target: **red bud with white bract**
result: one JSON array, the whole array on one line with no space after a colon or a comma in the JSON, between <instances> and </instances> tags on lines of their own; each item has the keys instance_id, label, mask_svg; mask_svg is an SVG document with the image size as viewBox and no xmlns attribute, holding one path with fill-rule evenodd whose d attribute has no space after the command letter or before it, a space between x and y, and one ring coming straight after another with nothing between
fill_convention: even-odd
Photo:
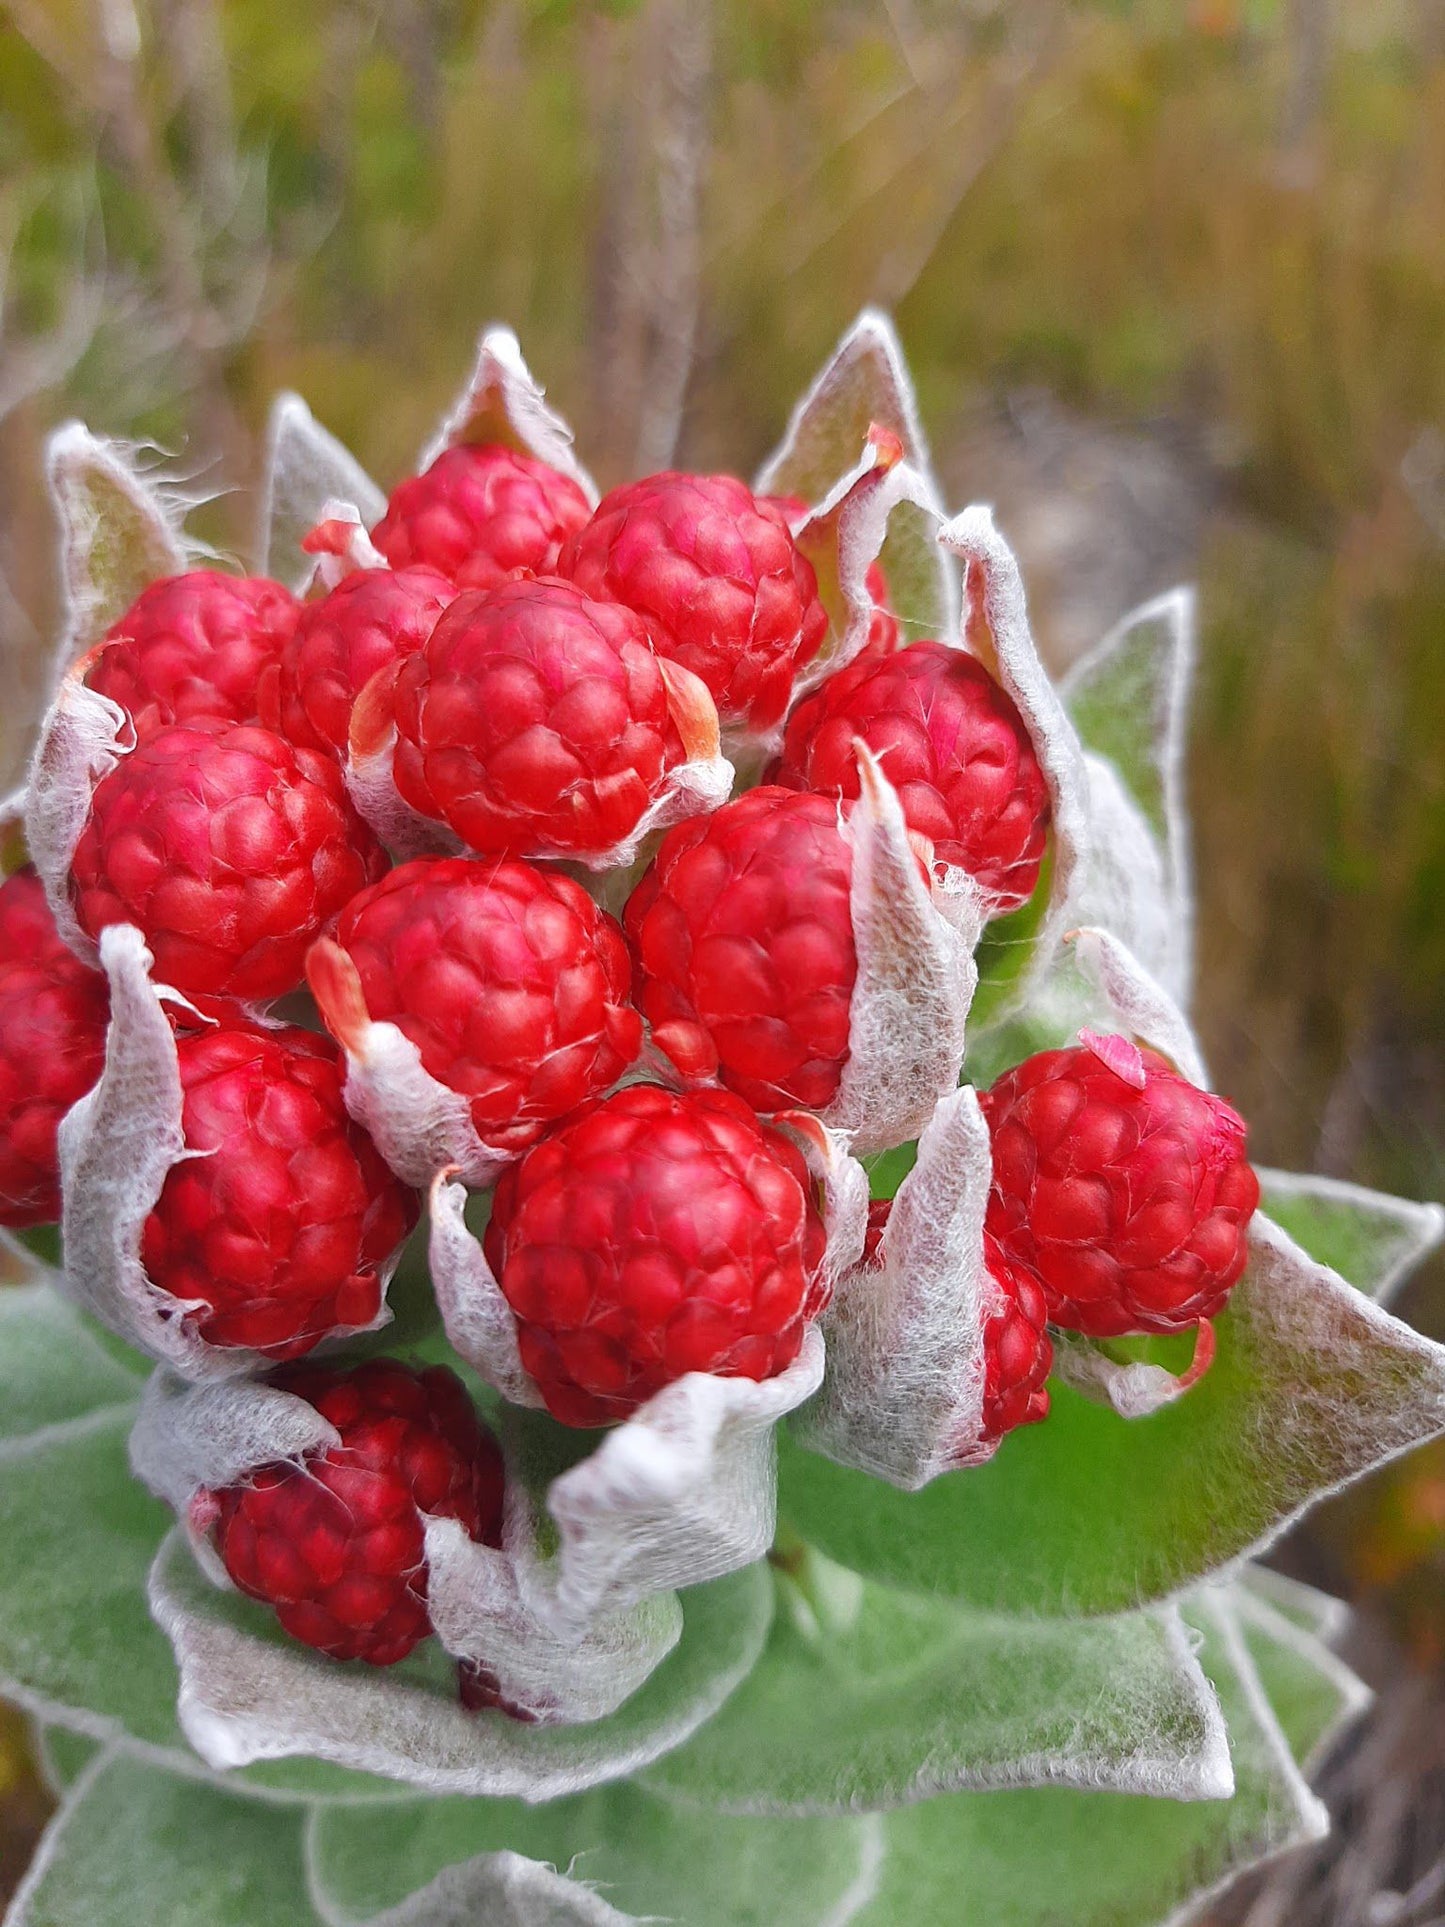
<instances>
[{"instance_id":1,"label":"red bud with white bract","mask_svg":"<svg viewBox=\"0 0 1445 1927\"><path fill-rule=\"evenodd\" d=\"M213 1347L242 1347L277 1361L298 1357L326 1338L374 1328L379 1321L385 1281L420 1211L417 1196L394 1178L366 1132L349 1118L342 1100L340 1065L330 1041L293 1028L266 1029L232 1021L177 1039L177 1056L183 1096L181 1126L187 1154L172 1166L141 1234L141 1262L157 1293L170 1295L197 1337Z\"/></svg>"},{"instance_id":2,"label":"red bud with white bract","mask_svg":"<svg viewBox=\"0 0 1445 1927\"><path fill-rule=\"evenodd\" d=\"M708 816L671 831L628 903L624 919L638 969L637 998L656 1044L691 1082L717 1080L764 1112L803 1107L853 1134L855 1149L871 1151L904 1141L922 1126L938 1098L958 1081L965 1021L976 978L971 953L979 906L956 902L945 919L903 825L897 799L865 750L860 798L843 821L835 799L764 785Z\"/></svg>"},{"instance_id":3,"label":"red bud with white bract","mask_svg":"<svg viewBox=\"0 0 1445 1927\"><path fill-rule=\"evenodd\" d=\"M502 1456L492 1435L479 1423L461 1381L444 1367L415 1372L387 1359L346 1371L296 1367L274 1378L273 1386L312 1406L335 1433L335 1442L302 1457L259 1464L238 1484L198 1490L191 1504L191 1523L208 1537L237 1588L271 1607L291 1637L334 1658L394 1665L431 1633L424 1523L430 1518L453 1518L474 1541L500 1544L503 1488Z\"/></svg>"},{"instance_id":4,"label":"red bud with white bract","mask_svg":"<svg viewBox=\"0 0 1445 1927\"><path fill-rule=\"evenodd\" d=\"M937 642L919 641L900 649L876 642L797 704L787 720L783 751L770 779L784 786L852 798L860 792L855 742L866 742L898 794L909 829L931 842L936 864L961 868L983 892L995 914L1017 908L1033 894L1046 850L1051 811L1048 791L1027 731L1014 703L975 658Z\"/></svg>"},{"instance_id":5,"label":"red bud with white bract","mask_svg":"<svg viewBox=\"0 0 1445 1927\"><path fill-rule=\"evenodd\" d=\"M690 1372L769 1379L797 1357L805 1326L826 1300L826 1232L804 1158L786 1138L762 1125L739 1099L718 1091L679 1095L651 1086L633 1086L585 1110L535 1147L500 1181L485 1239L486 1258L517 1319L522 1361L555 1415L573 1425L595 1425L626 1416L666 1385Z\"/></svg>"},{"instance_id":6,"label":"red bud with white bract","mask_svg":"<svg viewBox=\"0 0 1445 1927\"><path fill-rule=\"evenodd\" d=\"M197 1495L198 1518L213 1519L209 1532L228 1573L241 1590L271 1606L289 1634L330 1657L393 1665L429 1635L424 1519L454 1517L472 1539L497 1541L500 1529L502 1470L496 1443L478 1424L460 1382L442 1367L418 1375L384 1360L349 1373L295 1372L276 1382L307 1401L337 1430L338 1443L295 1464L287 1460L258 1467L243 1485Z\"/></svg>"},{"instance_id":7,"label":"red bud with white bract","mask_svg":"<svg viewBox=\"0 0 1445 1927\"><path fill-rule=\"evenodd\" d=\"M988 1226L1014 1264L1029 1271L1042 1285L1053 1323L1095 1337L1183 1331L1219 1314L1246 1264L1246 1229L1259 1200L1259 1183L1246 1158L1244 1122L1227 1103L1185 1080L1159 1054L1112 1035L1031 1057L999 1079L982 1099L992 1138L994 1179Z\"/></svg>"},{"instance_id":8,"label":"red bud with white bract","mask_svg":"<svg viewBox=\"0 0 1445 1927\"><path fill-rule=\"evenodd\" d=\"M566 857L596 870L628 864L646 835L723 800L733 771L720 754L716 713L698 679L654 654L639 616L613 603L593 601L564 580L541 578L510 581L491 592L463 594L446 610L421 651L367 686L353 716L349 782L362 807L394 849L407 827L487 856Z\"/></svg>"},{"instance_id":9,"label":"red bud with white bract","mask_svg":"<svg viewBox=\"0 0 1445 1927\"><path fill-rule=\"evenodd\" d=\"M524 863L440 859L405 864L351 901L339 922L335 941L318 944L308 961L309 978L325 1021L348 1055L347 1102L396 1170L411 1183L426 1184L442 1168L455 1168L474 1186L490 1185L500 1169L570 1111L608 1089L638 1056L642 1022L628 1002L630 967L621 930L571 878Z\"/></svg>"},{"instance_id":10,"label":"red bud with white bract","mask_svg":"<svg viewBox=\"0 0 1445 1927\"><path fill-rule=\"evenodd\" d=\"M631 1695L678 1643L683 1617L675 1593L651 1583L624 1601L612 1585L606 1605L558 1599L555 1543L454 1373L381 1358L356 1366L295 1365L264 1377L189 1385L159 1370L145 1387L129 1450L135 1473L176 1512L197 1563L214 1585L238 1588L273 1609L291 1637L327 1657L391 1667L433 1635L467 1682L489 1681L485 1705L524 1723L574 1723L603 1718ZM252 1733L285 1734L305 1749L341 1746L340 1756L365 1770L395 1773L431 1742L451 1750L434 1788L495 1796L518 1770L501 1722L475 1722L484 1707L474 1689L456 1697L415 1675L398 1679L377 1697L351 1671L316 1665L279 1642L236 1654L236 1631L173 1542L164 1547L149 1582L152 1610L174 1640L191 1693L182 1695L181 1724L207 1758L238 1743L234 1714ZM217 1669L216 1634L240 1667Z\"/></svg>"},{"instance_id":11,"label":"red bud with white bract","mask_svg":"<svg viewBox=\"0 0 1445 1927\"><path fill-rule=\"evenodd\" d=\"M313 1033L254 1025L236 1017L179 1035L173 1017L194 1025L196 1013L150 977L151 957L133 926L116 925L103 932L100 949L110 988L111 1019L102 1074L59 1125L65 1289L71 1297L130 1344L193 1380L234 1377L310 1350L324 1339L370 1331L387 1321L384 1294L405 1237L416 1220L419 1200L394 1177L367 1136L346 1113L335 1047Z\"/></svg>"}]
</instances>

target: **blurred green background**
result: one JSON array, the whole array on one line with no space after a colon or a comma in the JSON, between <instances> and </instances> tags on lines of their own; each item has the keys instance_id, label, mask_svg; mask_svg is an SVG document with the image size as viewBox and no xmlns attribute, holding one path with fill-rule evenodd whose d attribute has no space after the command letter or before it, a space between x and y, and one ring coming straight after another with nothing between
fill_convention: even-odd
<instances>
[{"instance_id":1,"label":"blurred green background","mask_svg":"<svg viewBox=\"0 0 1445 1927\"><path fill-rule=\"evenodd\" d=\"M1258 1156L1427 1197L1445 1188L1445 0L635 0L309 0L0 0L0 777L18 772L35 714L55 605L49 514L38 482L43 434L66 414L167 450L207 501L195 522L224 552L247 553L259 437L272 391L295 386L383 481L403 473L465 368L479 322L508 320L603 481L670 463L749 470L775 441L794 397L859 306L877 301L898 318L951 504L991 499L1023 558L1045 654L1061 667L1133 603L1184 578L1200 582L1203 650L1191 766L1201 904L1198 1016L1218 1082L1252 1118ZM1366 1605L1376 1671L1428 1694L1445 1672L1445 1451L1390 1470L1295 1534L1282 1561ZM0 1744L0 1809L19 1842L42 1808L16 1737ZM1411 1289L1406 1315L1445 1336L1445 1286L1439 1266ZM1445 1783L1445 1738L1403 1772ZM0 1836L0 1890L19 1861Z\"/></svg>"}]
</instances>

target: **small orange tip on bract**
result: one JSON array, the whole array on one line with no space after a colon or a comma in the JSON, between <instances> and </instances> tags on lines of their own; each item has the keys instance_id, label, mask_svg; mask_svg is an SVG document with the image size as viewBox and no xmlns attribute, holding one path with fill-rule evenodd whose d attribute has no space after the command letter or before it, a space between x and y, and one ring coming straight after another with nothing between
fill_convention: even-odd
<instances>
[{"instance_id":1,"label":"small orange tip on bract","mask_svg":"<svg viewBox=\"0 0 1445 1927\"><path fill-rule=\"evenodd\" d=\"M707 685L693 672L665 657L658 656L657 661L664 685L669 712L678 730L689 762L711 761L721 754L720 727L716 706Z\"/></svg>"},{"instance_id":2,"label":"small orange tip on bract","mask_svg":"<svg viewBox=\"0 0 1445 1927\"><path fill-rule=\"evenodd\" d=\"M330 938L319 938L309 949L305 964L307 981L326 1026L338 1043L349 1052L358 1052L370 1020L359 975L349 954Z\"/></svg>"},{"instance_id":3,"label":"small orange tip on bract","mask_svg":"<svg viewBox=\"0 0 1445 1927\"><path fill-rule=\"evenodd\" d=\"M875 453L874 467L878 470L888 470L897 465L904 458L904 447L901 439L896 432L877 422L871 422L868 432L867 444Z\"/></svg>"},{"instance_id":4,"label":"small orange tip on bract","mask_svg":"<svg viewBox=\"0 0 1445 1927\"><path fill-rule=\"evenodd\" d=\"M358 524L339 517L333 517L319 522L302 538L300 546L306 554L346 556L356 532Z\"/></svg>"}]
</instances>

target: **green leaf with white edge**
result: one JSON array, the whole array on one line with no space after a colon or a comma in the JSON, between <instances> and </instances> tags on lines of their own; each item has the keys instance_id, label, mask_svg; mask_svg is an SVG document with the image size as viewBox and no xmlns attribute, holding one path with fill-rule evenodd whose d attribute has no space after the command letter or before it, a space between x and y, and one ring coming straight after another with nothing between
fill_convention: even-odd
<instances>
[{"instance_id":1,"label":"green leaf with white edge","mask_svg":"<svg viewBox=\"0 0 1445 1927\"><path fill-rule=\"evenodd\" d=\"M1035 953L1040 931L1048 917L1052 898L1052 851L1045 855L1036 887L1028 901L1015 910L986 924L974 955L980 979L969 1010L970 1052L975 1038L987 1040L993 1036L992 1021L997 1012L1011 1008L1016 999L1017 988L1024 975L1035 967ZM965 1061L965 1075L974 1081Z\"/></svg>"},{"instance_id":2,"label":"green leaf with white edge","mask_svg":"<svg viewBox=\"0 0 1445 1927\"><path fill-rule=\"evenodd\" d=\"M45 1833L34 1860L6 1916L6 1927L235 1927L321 1927L308 1895L302 1843L303 1810L273 1810L255 1801L161 1771L113 1752L100 1752L81 1772Z\"/></svg>"},{"instance_id":3,"label":"green leaf with white edge","mask_svg":"<svg viewBox=\"0 0 1445 1927\"><path fill-rule=\"evenodd\" d=\"M681 1640L639 1689L609 1717L578 1725L524 1725L495 1713L471 1715L459 1706L454 1665L433 1641L386 1671L332 1661L289 1640L268 1611L237 1593L218 1590L203 1575L178 1531L163 1546L151 1574L150 1599L175 1648L182 1678L179 1712L188 1740L214 1769L304 1755L432 1792L547 1800L625 1776L683 1742L711 1717L756 1663L766 1639L773 1604L765 1567L755 1566L685 1592Z\"/></svg>"},{"instance_id":4,"label":"green leaf with white edge","mask_svg":"<svg viewBox=\"0 0 1445 1927\"><path fill-rule=\"evenodd\" d=\"M1317 1261L1330 1266L1363 1293L1385 1304L1414 1269L1438 1246L1445 1233L1445 1212L1439 1204L1412 1201L1319 1175L1258 1168L1263 1208Z\"/></svg>"},{"instance_id":5,"label":"green leaf with white edge","mask_svg":"<svg viewBox=\"0 0 1445 1927\"><path fill-rule=\"evenodd\" d=\"M1093 834L1070 897L1070 921L1109 929L1182 1001L1187 999L1192 971L1193 925L1192 865L1185 788L1188 710L1195 657L1195 605L1192 590L1177 589L1131 612L1065 679L1060 694L1089 756L1089 795Z\"/></svg>"},{"instance_id":6,"label":"green leaf with white edge","mask_svg":"<svg viewBox=\"0 0 1445 1927\"><path fill-rule=\"evenodd\" d=\"M880 1878L872 1900L853 1915L852 1927L955 1927L1173 1927L1192 1915L1193 1906L1249 1868L1322 1835L1327 1819L1301 1777L1232 1622L1212 1601L1192 1601L1188 1612L1203 1634L1201 1660L1220 1697L1231 1735L1237 1793L1230 1801L1194 1804L1048 1789L940 1798L889 1816Z\"/></svg>"},{"instance_id":7,"label":"green leaf with white edge","mask_svg":"<svg viewBox=\"0 0 1445 1927\"><path fill-rule=\"evenodd\" d=\"M170 1648L147 1608L147 1577L171 1517L132 1476L126 1452L133 1410L107 1407L0 1451L0 1543L26 1548L26 1558L6 1560L0 1587L0 1692L41 1717L98 1739L137 1749L184 1774L209 1777L184 1738L175 1714L179 1681ZM399 1790L387 1782L310 1759L261 1764L246 1770L245 1782L280 1799L396 1798Z\"/></svg>"},{"instance_id":8,"label":"green leaf with white edge","mask_svg":"<svg viewBox=\"0 0 1445 1927\"><path fill-rule=\"evenodd\" d=\"M779 1577L780 1600L766 1654L736 1694L691 1742L641 1773L643 1785L687 1802L738 1813L821 1813L892 1807L946 1791L1046 1784L1098 1787L1186 1800L1225 1798L1230 1790L1227 1741L1214 1700L1173 1611L1080 1622L1001 1618L869 1583L799 1548L796 1579Z\"/></svg>"},{"instance_id":9,"label":"green leaf with white edge","mask_svg":"<svg viewBox=\"0 0 1445 1927\"><path fill-rule=\"evenodd\" d=\"M69 1424L97 1409L130 1406L138 1398L145 1377L97 1342L87 1321L47 1284L33 1283L0 1290L0 1456L9 1442Z\"/></svg>"},{"instance_id":10,"label":"green leaf with white edge","mask_svg":"<svg viewBox=\"0 0 1445 1927\"><path fill-rule=\"evenodd\" d=\"M1260 1214L1254 1223L1250 1264L1217 1323L1218 1353L1209 1373L1187 1395L1147 1418L1129 1421L1057 1384L1048 1422L1015 1432L986 1466L944 1475L910 1495L810 1454L780 1434L780 1518L840 1563L885 1582L995 1610L1029 1613L1109 1613L1169 1596L1268 1542L1310 1503L1394 1455L1445 1432L1445 1348L1423 1339L1312 1259Z\"/></svg>"},{"instance_id":11,"label":"green leaf with white edge","mask_svg":"<svg viewBox=\"0 0 1445 1927\"><path fill-rule=\"evenodd\" d=\"M1278 1572L1267 1565L1252 1562L1240 1571L1238 1583L1291 1622L1327 1645L1331 1645L1342 1636L1350 1620L1351 1610L1346 1601Z\"/></svg>"},{"instance_id":12,"label":"green leaf with white edge","mask_svg":"<svg viewBox=\"0 0 1445 1927\"><path fill-rule=\"evenodd\" d=\"M797 497L815 507L858 462L874 424L898 436L905 459L922 475L938 516L912 503L901 504L891 516L880 559L887 584L889 606L902 622L906 639L953 636L958 623L957 571L936 541L937 519L943 511L901 346L888 316L866 309L846 333L794 411L783 440L762 468L755 485L758 493Z\"/></svg>"},{"instance_id":13,"label":"green leaf with white edge","mask_svg":"<svg viewBox=\"0 0 1445 1927\"><path fill-rule=\"evenodd\" d=\"M259 569L297 590L309 579L313 564L300 545L320 520L328 500L352 505L359 511L363 525L370 528L385 512L386 496L345 446L315 420L305 402L296 393L282 392L273 403L268 427L266 470L256 548Z\"/></svg>"},{"instance_id":14,"label":"green leaf with white edge","mask_svg":"<svg viewBox=\"0 0 1445 1927\"><path fill-rule=\"evenodd\" d=\"M176 491L142 474L126 445L96 436L77 421L55 430L47 447L47 477L61 532L60 561L66 616L51 681L55 683L74 660L98 641L150 582L185 570L190 564L181 528L186 502Z\"/></svg>"},{"instance_id":15,"label":"green leaf with white edge","mask_svg":"<svg viewBox=\"0 0 1445 1927\"><path fill-rule=\"evenodd\" d=\"M174 1712L175 1672L165 1640L150 1620L145 1597L146 1573L170 1516L131 1475L125 1450L132 1412L102 1409L39 1436L33 1447L11 1446L0 1460L0 1544L24 1550L24 1558L8 1557L0 1590L0 1690L21 1704L106 1737L117 1724L136 1738L157 1745L181 1745Z\"/></svg>"},{"instance_id":16,"label":"green leaf with white edge","mask_svg":"<svg viewBox=\"0 0 1445 1927\"><path fill-rule=\"evenodd\" d=\"M1189 698L1195 659L1195 602L1192 590L1181 587L1129 612L1110 634L1074 666L1061 684L1061 694L1083 744L1112 763L1174 864L1185 854L1177 846L1185 828L1182 788Z\"/></svg>"},{"instance_id":17,"label":"green leaf with white edge","mask_svg":"<svg viewBox=\"0 0 1445 1927\"><path fill-rule=\"evenodd\" d=\"M1265 1692L1303 1772L1308 1777L1342 1730L1365 1710L1373 1697L1368 1686L1325 1644L1241 1585L1231 1589L1230 1604Z\"/></svg>"},{"instance_id":18,"label":"green leaf with white edge","mask_svg":"<svg viewBox=\"0 0 1445 1927\"><path fill-rule=\"evenodd\" d=\"M449 1893L460 1894L488 1876L484 1858L509 1849L566 1872L586 1883L622 1914L687 1923L685 1927L838 1927L874 1878L881 1854L883 1822L879 1816L755 1819L678 1807L625 1783L535 1808L508 1801L439 1799L360 1816L335 1809L314 1816L307 1841L313 1890L330 1921L362 1922L414 1895L416 1906L450 1869ZM490 1920L479 1908L470 1919Z\"/></svg>"}]
</instances>

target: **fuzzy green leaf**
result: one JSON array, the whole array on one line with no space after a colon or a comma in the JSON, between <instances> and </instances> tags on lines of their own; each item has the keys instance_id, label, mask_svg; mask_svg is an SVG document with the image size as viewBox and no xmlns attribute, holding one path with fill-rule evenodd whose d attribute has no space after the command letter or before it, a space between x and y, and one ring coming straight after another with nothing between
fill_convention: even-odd
<instances>
[{"instance_id":1,"label":"fuzzy green leaf","mask_svg":"<svg viewBox=\"0 0 1445 1927\"><path fill-rule=\"evenodd\" d=\"M943 1791L1048 1784L1097 1787L1183 1799L1227 1798L1230 1786L1226 1740L1217 1710L1174 1614L1137 1614L1088 1622L1002 1619L870 1584L803 1553L800 1586L785 1578L767 1652L739 1691L690 1743L642 1772L643 1785L690 1802L740 1813L822 1813L895 1806Z\"/></svg>"},{"instance_id":2,"label":"fuzzy green leaf","mask_svg":"<svg viewBox=\"0 0 1445 1927\"><path fill-rule=\"evenodd\" d=\"M269 422L267 468L257 541L258 568L298 589L309 578L313 564L300 545L319 521L328 500L352 504L368 527L385 513L386 497L345 447L317 422L300 396L284 392L274 401Z\"/></svg>"},{"instance_id":3,"label":"fuzzy green leaf","mask_svg":"<svg viewBox=\"0 0 1445 1927\"><path fill-rule=\"evenodd\" d=\"M970 1927L1155 1927L1236 1874L1324 1832L1324 1813L1305 1787L1230 1619L1207 1600L1189 1608L1204 1634L1201 1659L1219 1694L1229 1724L1237 1791L1230 1801L1194 1804L1049 1789L940 1798L889 1816L881 1876L871 1902L853 1916L854 1927L947 1927L963 1918Z\"/></svg>"},{"instance_id":4,"label":"fuzzy green leaf","mask_svg":"<svg viewBox=\"0 0 1445 1927\"><path fill-rule=\"evenodd\" d=\"M418 1907L430 1885L452 1867L451 1892L458 1894L487 1877L478 1859L509 1849L573 1874L626 1916L656 1917L696 1927L821 1927L847 1919L847 1901L868 1881L881 1848L882 1821L873 1817L747 1819L674 1807L627 1783L535 1808L508 1801L445 1799L411 1803L367 1816L331 1809L312 1822L308 1846L313 1883L325 1911L346 1922L363 1920L414 1895Z\"/></svg>"},{"instance_id":5,"label":"fuzzy green leaf","mask_svg":"<svg viewBox=\"0 0 1445 1927\"><path fill-rule=\"evenodd\" d=\"M55 1724L35 1723L34 1738L36 1756L45 1780L57 1798L62 1797L96 1756L105 1749L105 1742Z\"/></svg>"},{"instance_id":6,"label":"fuzzy green leaf","mask_svg":"<svg viewBox=\"0 0 1445 1927\"><path fill-rule=\"evenodd\" d=\"M67 423L53 434L47 449L47 478L61 530L61 575L66 607L64 633L57 658L55 680L80 654L97 642L151 581L186 570L189 561L180 528L184 503L174 494L140 473L131 450L121 443L94 436L78 422Z\"/></svg>"},{"instance_id":7,"label":"fuzzy green leaf","mask_svg":"<svg viewBox=\"0 0 1445 1927\"><path fill-rule=\"evenodd\" d=\"M150 1619L145 1596L146 1574L170 1516L130 1474L126 1451L131 1411L100 1410L40 1437L32 1448L12 1447L0 1460L0 1544L24 1550L24 1558L7 1557L0 1593L0 1678L9 1697L71 1723L79 1719L100 1735L117 1723L136 1738L156 1744L182 1745L174 1716L175 1672L165 1640Z\"/></svg>"},{"instance_id":8,"label":"fuzzy green leaf","mask_svg":"<svg viewBox=\"0 0 1445 1927\"><path fill-rule=\"evenodd\" d=\"M1009 1437L992 1463L939 1478L918 1493L904 1494L780 1439L780 1517L834 1559L886 1582L1002 1611L1105 1613L1171 1595L1269 1539L1312 1500L1445 1428L1445 1349L1420 1337L1317 1264L1261 1217L1249 1269L1217 1324L1218 1354L1210 1373L1188 1395L1148 1418L1128 1421L1058 1385L1049 1420Z\"/></svg>"},{"instance_id":9,"label":"fuzzy green leaf","mask_svg":"<svg viewBox=\"0 0 1445 1927\"><path fill-rule=\"evenodd\" d=\"M440 1801L387 1810L374 1818L331 1810L314 1821L308 1851L317 1898L339 1922L361 1921L411 1894L418 1922L431 1895L461 1896L484 1868L475 1858L508 1846L573 1872L630 1916L661 1916L683 1927L802 1927L802 1922L855 1922L860 1927L947 1927L964 1918L971 1927L1150 1927L1251 1865L1320 1834L1324 1816L1295 1768L1289 1747L1305 1737L1294 1707L1286 1735L1263 1696L1227 1592L1194 1599L1188 1609L1203 1638L1201 1657L1229 1719L1237 1785L1235 1799L1195 1804L1061 1789L942 1796L879 1818L759 1820L672 1808L627 1785L530 1811L507 1803Z\"/></svg>"},{"instance_id":10,"label":"fuzzy green leaf","mask_svg":"<svg viewBox=\"0 0 1445 1927\"><path fill-rule=\"evenodd\" d=\"M1194 615L1192 591L1176 590L1131 612L1066 678L1060 691L1083 744L1112 763L1159 841L1170 848L1171 859L1183 829L1182 775L1188 700L1194 660Z\"/></svg>"},{"instance_id":11,"label":"fuzzy green leaf","mask_svg":"<svg viewBox=\"0 0 1445 1927\"><path fill-rule=\"evenodd\" d=\"M302 1811L274 1808L104 1752L83 1769L42 1840L37 1856L5 1920L11 1927L190 1927L320 1927L308 1895L302 1847Z\"/></svg>"},{"instance_id":12,"label":"fuzzy green leaf","mask_svg":"<svg viewBox=\"0 0 1445 1927\"><path fill-rule=\"evenodd\" d=\"M1242 1635L1265 1692L1303 1772L1308 1776L1341 1730L1364 1710L1372 1697L1369 1689L1324 1643L1241 1585L1231 1594L1231 1603Z\"/></svg>"},{"instance_id":13,"label":"fuzzy green leaf","mask_svg":"<svg viewBox=\"0 0 1445 1927\"><path fill-rule=\"evenodd\" d=\"M898 436L906 460L919 472L936 504L936 515L913 503L902 503L892 515L880 559L887 583L889 607L903 620L906 637L951 637L956 628L958 596L956 570L935 539L943 504L934 481L910 379L895 331L885 314L866 309L849 329L794 412L783 441L763 467L756 484L760 493L797 497L816 506L858 462L874 424Z\"/></svg>"},{"instance_id":14,"label":"fuzzy green leaf","mask_svg":"<svg viewBox=\"0 0 1445 1927\"><path fill-rule=\"evenodd\" d=\"M1360 1291L1385 1303L1414 1268L1438 1246L1445 1231L1445 1211L1437 1204L1416 1202L1318 1175L1259 1169L1264 1209L1318 1262L1331 1266Z\"/></svg>"},{"instance_id":15,"label":"fuzzy green leaf","mask_svg":"<svg viewBox=\"0 0 1445 1927\"><path fill-rule=\"evenodd\" d=\"M136 1370L129 1369L122 1356L101 1345L82 1316L44 1283L0 1290L0 1454L8 1443L52 1428L66 1426L95 1409L133 1404L142 1389L144 1364L138 1360Z\"/></svg>"}]
</instances>

